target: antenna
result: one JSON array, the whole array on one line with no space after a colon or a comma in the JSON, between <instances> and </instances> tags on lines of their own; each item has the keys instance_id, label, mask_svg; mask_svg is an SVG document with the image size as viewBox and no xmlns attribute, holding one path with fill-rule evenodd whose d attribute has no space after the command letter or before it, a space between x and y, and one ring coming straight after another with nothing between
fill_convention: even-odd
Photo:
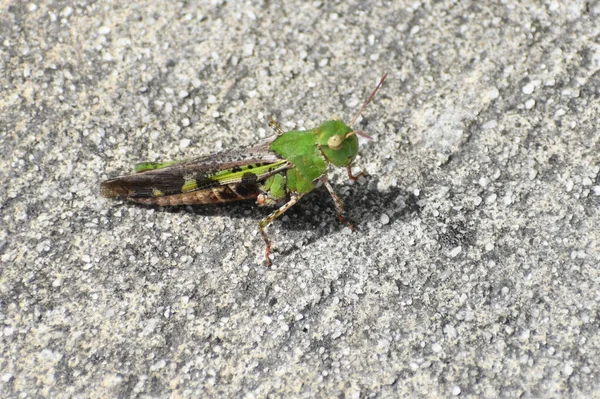
<instances>
[{"instance_id":1,"label":"antenna","mask_svg":"<svg viewBox=\"0 0 600 399\"><path fill-rule=\"evenodd\" d=\"M369 97L362 106L358 112L351 121L349 125L350 126L352 126L356 121L361 114L372 100L381 86L385 80L388 74L386 73L385 73L374 90ZM354 131L358 134L370 138L360 131Z\"/></svg>"}]
</instances>

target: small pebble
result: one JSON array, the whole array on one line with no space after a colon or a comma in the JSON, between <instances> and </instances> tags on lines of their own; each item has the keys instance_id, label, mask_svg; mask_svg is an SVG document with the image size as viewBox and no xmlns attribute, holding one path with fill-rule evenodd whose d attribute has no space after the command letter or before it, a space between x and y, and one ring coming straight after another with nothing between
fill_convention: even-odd
<instances>
[{"instance_id":1,"label":"small pebble","mask_svg":"<svg viewBox=\"0 0 600 399\"><path fill-rule=\"evenodd\" d=\"M72 7L68 6L61 11L60 15L64 17L69 17L73 12L74 11Z\"/></svg>"},{"instance_id":2,"label":"small pebble","mask_svg":"<svg viewBox=\"0 0 600 399\"><path fill-rule=\"evenodd\" d=\"M564 374L567 376L571 376L574 370L572 366L570 364L566 364L563 370Z\"/></svg>"},{"instance_id":3,"label":"small pebble","mask_svg":"<svg viewBox=\"0 0 600 399\"><path fill-rule=\"evenodd\" d=\"M388 215L384 213L380 215L380 221L382 225L387 225L389 223L390 219Z\"/></svg>"},{"instance_id":4,"label":"small pebble","mask_svg":"<svg viewBox=\"0 0 600 399\"><path fill-rule=\"evenodd\" d=\"M574 186L574 182L571 180L570 180L566 182L566 191L568 192L572 191Z\"/></svg>"},{"instance_id":5,"label":"small pebble","mask_svg":"<svg viewBox=\"0 0 600 399\"><path fill-rule=\"evenodd\" d=\"M487 99L492 100L494 100L498 98L500 93L499 94L499 90L495 87L493 87L489 89L486 94Z\"/></svg>"},{"instance_id":6,"label":"small pebble","mask_svg":"<svg viewBox=\"0 0 600 399\"><path fill-rule=\"evenodd\" d=\"M482 129L485 130L493 129L494 128L498 126L498 124L496 120L490 120L482 125Z\"/></svg>"},{"instance_id":7,"label":"small pebble","mask_svg":"<svg viewBox=\"0 0 600 399\"><path fill-rule=\"evenodd\" d=\"M532 109L535 105L535 101L534 99L530 99L525 102L525 108L528 109Z\"/></svg>"},{"instance_id":8,"label":"small pebble","mask_svg":"<svg viewBox=\"0 0 600 399\"><path fill-rule=\"evenodd\" d=\"M485 200L486 204L491 204L495 202L497 198L497 194L493 193L492 192Z\"/></svg>"},{"instance_id":9,"label":"small pebble","mask_svg":"<svg viewBox=\"0 0 600 399\"><path fill-rule=\"evenodd\" d=\"M529 83L524 86L523 85L522 92L525 94L532 94L535 88L533 84L531 83Z\"/></svg>"},{"instance_id":10,"label":"small pebble","mask_svg":"<svg viewBox=\"0 0 600 399\"><path fill-rule=\"evenodd\" d=\"M449 257L452 258L456 257L457 256L462 252L462 247L460 246L458 246L454 248L449 252Z\"/></svg>"}]
</instances>

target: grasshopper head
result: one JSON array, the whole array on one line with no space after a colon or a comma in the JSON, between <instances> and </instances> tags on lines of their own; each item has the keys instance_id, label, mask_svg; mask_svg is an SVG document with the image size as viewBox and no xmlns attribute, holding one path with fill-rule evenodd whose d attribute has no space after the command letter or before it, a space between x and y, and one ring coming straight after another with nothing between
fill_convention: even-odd
<instances>
[{"instance_id":1,"label":"grasshopper head","mask_svg":"<svg viewBox=\"0 0 600 399\"><path fill-rule=\"evenodd\" d=\"M358 153L358 140L355 134L364 134L361 132L353 131L350 127L340 120L330 120L320 125L315 132L318 136L317 142L323 154L329 162L336 166L341 167L350 165Z\"/></svg>"},{"instance_id":2,"label":"grasshopper head","mask_svg":"<svg viewBox=\"0 0 600 399\"><path fill-rule=\"evenodd\" d=\"M387 72L381 79L377 86L348 125L341 121L336 119L328 121L320 125L315 132L318 136L317 142L322 152L329 162L339 167L348 166L352 163L358 152L358 143L357 134L370 139L371 137L361 131L350 128L352 127L360 115L371 101L387 77Z\"/></svg>"}]
</instances>

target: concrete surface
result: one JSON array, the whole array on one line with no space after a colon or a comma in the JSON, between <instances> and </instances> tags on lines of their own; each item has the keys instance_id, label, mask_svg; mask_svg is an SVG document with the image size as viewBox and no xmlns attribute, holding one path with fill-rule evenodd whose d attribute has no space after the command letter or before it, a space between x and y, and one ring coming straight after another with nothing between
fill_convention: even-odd
<instances>
[{"instance_id":1,"label":"concrete surface","mask_svg":"<svg viewBox=\"0 0 600 399\"><path fill-rule=\"evenodd\" d=\"M412 2L223 2L192 2L4 2L0 9L0 322L0 396L22 398L303 397L465 397L577 398L600 397L600 227L599 139L600 105L600 4L596 1ZM276 248L273 268L267 270L256 222L270 211L249 203L172 210L137 206L98 198L99 181L131 171L135 161L189 158L238 145L248 145L270 134L267 117L274 114L285 128L311 128L335 114L349 120L385 71L390 78L357 126L375 138L363 141L355 172L365 168L369 177L351 186L340 170L330 176L357 228L352 234L335 219L332 201L324 188L312 193L269 229Z\"/></svg>"}]
</instances>

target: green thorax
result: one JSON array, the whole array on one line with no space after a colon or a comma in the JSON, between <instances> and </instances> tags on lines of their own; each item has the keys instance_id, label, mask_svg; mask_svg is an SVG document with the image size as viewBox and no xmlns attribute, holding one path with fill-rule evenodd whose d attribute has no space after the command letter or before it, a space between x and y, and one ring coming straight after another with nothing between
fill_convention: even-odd
<instances>
[{"instance_id":1,"label":"green thorax","mask_svg":"<svg viewBox=\"0 0 600 399\"><path fill-rule=\"evenodd\" d=\"M289 131L276 138L270 145L270 149L293 164L298 171L309 181L313 181L319 178L326 172L327 164L317 145L317 135L314 134L315 129L311 130L299 131Z\"/></svg>"}]
</instances>

